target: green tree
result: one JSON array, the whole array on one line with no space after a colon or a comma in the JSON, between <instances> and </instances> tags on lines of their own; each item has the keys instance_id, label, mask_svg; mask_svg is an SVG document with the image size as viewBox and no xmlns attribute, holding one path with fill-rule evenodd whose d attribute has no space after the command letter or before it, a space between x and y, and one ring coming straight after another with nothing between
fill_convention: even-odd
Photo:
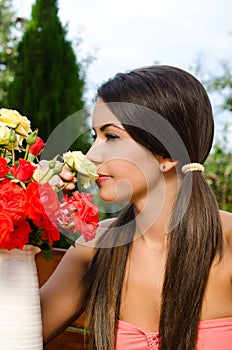
<instances>
[{"instance_id":1,"label":"green tree","mask_svg":"<svg viewBox=\"0 0 232 350\"><path fill-rule=\"evenodd\" d=\"M229 136L231 127L231 122L229 123L225 123L221 139L216 142L212 153L209 157L206 164L207 171L206 175L208 183L210 184L217 198L220 208L232 212L232 154L229 141L231 141L231 137ZM231 64L225 62L222 66L222 73L216 76L212 76L207 82L207 89L211 92L217 92L221 98L222 102L220 108L221 111L232 111L232 68Z\"/></svg>"},{"instance_id":2,"label":"green tree","mask_svg":"<svg viewBox=\"0 0 232 350\"><path fill-rule=\"evenodd\" d=\"M232 212L232 152L228 148L228 142L229 126L225 125L223 134L224 136L222 140L217 142L214 147L213 151L207 159L205 168L206 172L206 179L213 191L216 197L219 204L220 209L225 210Z\"/></svg>"},{"instance_id":3,"label":"green tree","mask_svg":"<svg viewBox=\"0 0 232 350\"><path fill-rule=\"evenodd\" d=\"M37 0L32 7L32 13L31 18L28 22L23 36L18 48L18 60L14 80L10 88L10 100L11 108L17 109L23 114L29 117L32 122L32 128L39 128L39 135L46 140L54 128L62 121L71 114L79 110L83 109L84 105L83 95L85 83L81 63L78 62L71 43L66 37L67 33L66 28L63 27L58 16L58 7L57 0ZM78 147L83 149L83 144L88 136L86 136L78 143ZM83 117L82 124L85 125L86 121Z\"/></svg>"},{"instance_id":4,"label":"green tree","mask_svg":"<svg viewBox=\"0 0 232 350\"><path fill-rule=\"evenodd\" d=\"M222 97L223 100L222 109L232 111L232 65L226 62L222 65L222 74L219 75L214 77L210 78L207 83L207 87L209 91L217 91Z\"/></svg>"},{"instance_id":5,"label":"green tree","mask_svg":"<svg viewBox=\"0 0 232 350\"><path fill-rule=\"evenodd\" d=\"M8 106L8 94L9 86L14 76L14 68L16 63L17 51L17 45L23 30L24 20L23 18L16 17L12 4L12 0L0 0L0 82L1 80L0 89L0 105L6 107Z\"/></svg>"},{"instance_id":6,"label":"green tree","mask_svg":"<svg viewBox=\"0 0 232 350\"><path fill-rule=\"evenodd\" d=\"M229 123L221 121L224 125L223 133L218 134L217 140L212 151L205 164L205 173L206 179L216 196L220 209L232 212L232 158L231 142L231 137L230 135L232 124L229 119L231 115L232 107L232 67L229 62L221 64L220 74L205 71L207 70L203 64L200 57L192 69L194 73L204 84L209 93L213 93L213 97L220 102L217 103L217 114L227 111Z\"/></svg>"}]
</instances>

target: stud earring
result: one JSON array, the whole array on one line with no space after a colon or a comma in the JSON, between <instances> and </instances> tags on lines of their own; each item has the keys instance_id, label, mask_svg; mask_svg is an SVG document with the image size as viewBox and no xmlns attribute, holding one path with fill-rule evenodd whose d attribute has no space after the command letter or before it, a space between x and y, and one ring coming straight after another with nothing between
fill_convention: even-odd
<instances>
[{"instance_id":1,"label":"stud earring","mask_svg":"<svg viewBox=\"0 0 232 350\"><path fill-rule=\"evenodd\" d=\"M160 170L163 171L166 169L166 164L165 166L164 164L160 166Z\"/></svg>"}]
</instances>

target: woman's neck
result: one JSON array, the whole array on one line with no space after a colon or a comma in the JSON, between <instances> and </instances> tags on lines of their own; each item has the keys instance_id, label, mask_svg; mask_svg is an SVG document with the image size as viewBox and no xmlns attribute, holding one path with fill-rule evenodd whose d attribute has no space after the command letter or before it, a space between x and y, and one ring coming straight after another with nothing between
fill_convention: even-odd
<instances>
[{"instance_id":1,"label":"woman's neck","mask_svg":"<svg viewBox=\"0 0 232 350\"><path fill-rule=\"evenodd\" d=\"M180 182L178 176L169 174L169 176L165 177L165 186L162 185L157 187L150 191L145 200L134 203L135 210L136 224L136 232L135 237L141 237L145 241L150 244L160 244L167 240L167 234L169 230L169 224L177 194Z\"/></svg>"}]
</instances>

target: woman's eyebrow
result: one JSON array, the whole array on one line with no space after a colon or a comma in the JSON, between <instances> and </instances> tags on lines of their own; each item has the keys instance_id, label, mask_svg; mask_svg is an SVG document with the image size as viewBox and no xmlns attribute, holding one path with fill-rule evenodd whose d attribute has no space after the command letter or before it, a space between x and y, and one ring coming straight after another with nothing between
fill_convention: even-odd
<instances>
[{"instance_id":1,"label":"woman's eyebrow","mask_svg":"<svg viewBox=\"0 0 232 350\"><path fill-rule=\"evenodd\" d=\"M106 128L111 126L119 129L123 131L125 131L125 129L121 127L116 124L112 123L107 123L109 124L103 124L105 125L101 126L99 130L102 131L104 131Z\"/></svg>"}]
</instances>

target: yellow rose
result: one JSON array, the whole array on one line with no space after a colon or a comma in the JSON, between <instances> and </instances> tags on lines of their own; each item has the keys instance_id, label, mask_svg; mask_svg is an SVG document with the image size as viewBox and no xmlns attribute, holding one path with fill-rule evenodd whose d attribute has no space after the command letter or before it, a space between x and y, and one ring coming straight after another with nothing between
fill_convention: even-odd
<instances>
[{"instance_id":1,"label":"yellow rose","mask_svg":"<svg viewBox=\"0 0 232 350\"><path fill-rule=\"evenodd\" d=\"M4 126L0 126L0 145L4 145L4 146L8 144L9 143L10 129L8 127Z\"/></svg>"},{"instance_id":2,"label":"yellow rose","mask_svg":"<svg viewBox=\"0 0 232 350\"><path fill-rule=\"evenodd\" d=\"M0 110L0 126L5 126L14 129L17 134L19 135L18 140L19 143L21 143L23 139L24 138L28 136L28 135L31 131L30 124L31 124L27 117L21 115L15 110L14 110L2 108Z\"/></svg>"},{"instance_id":3,"label":"yellow rose","mask_svg":"<svg viewBox=\"0 0 232 350\"><path fill-rule=\"evenodd\" d=\"M83 184L84 188L86 188L92 184L98 177L97 171L97 167L80 151L76 151L70 152L70 151L64 154L63 153L63 158L66 165L72 170L73 170L77 171L80 176L81 180Z\"/></svg>"}]
</instances>

